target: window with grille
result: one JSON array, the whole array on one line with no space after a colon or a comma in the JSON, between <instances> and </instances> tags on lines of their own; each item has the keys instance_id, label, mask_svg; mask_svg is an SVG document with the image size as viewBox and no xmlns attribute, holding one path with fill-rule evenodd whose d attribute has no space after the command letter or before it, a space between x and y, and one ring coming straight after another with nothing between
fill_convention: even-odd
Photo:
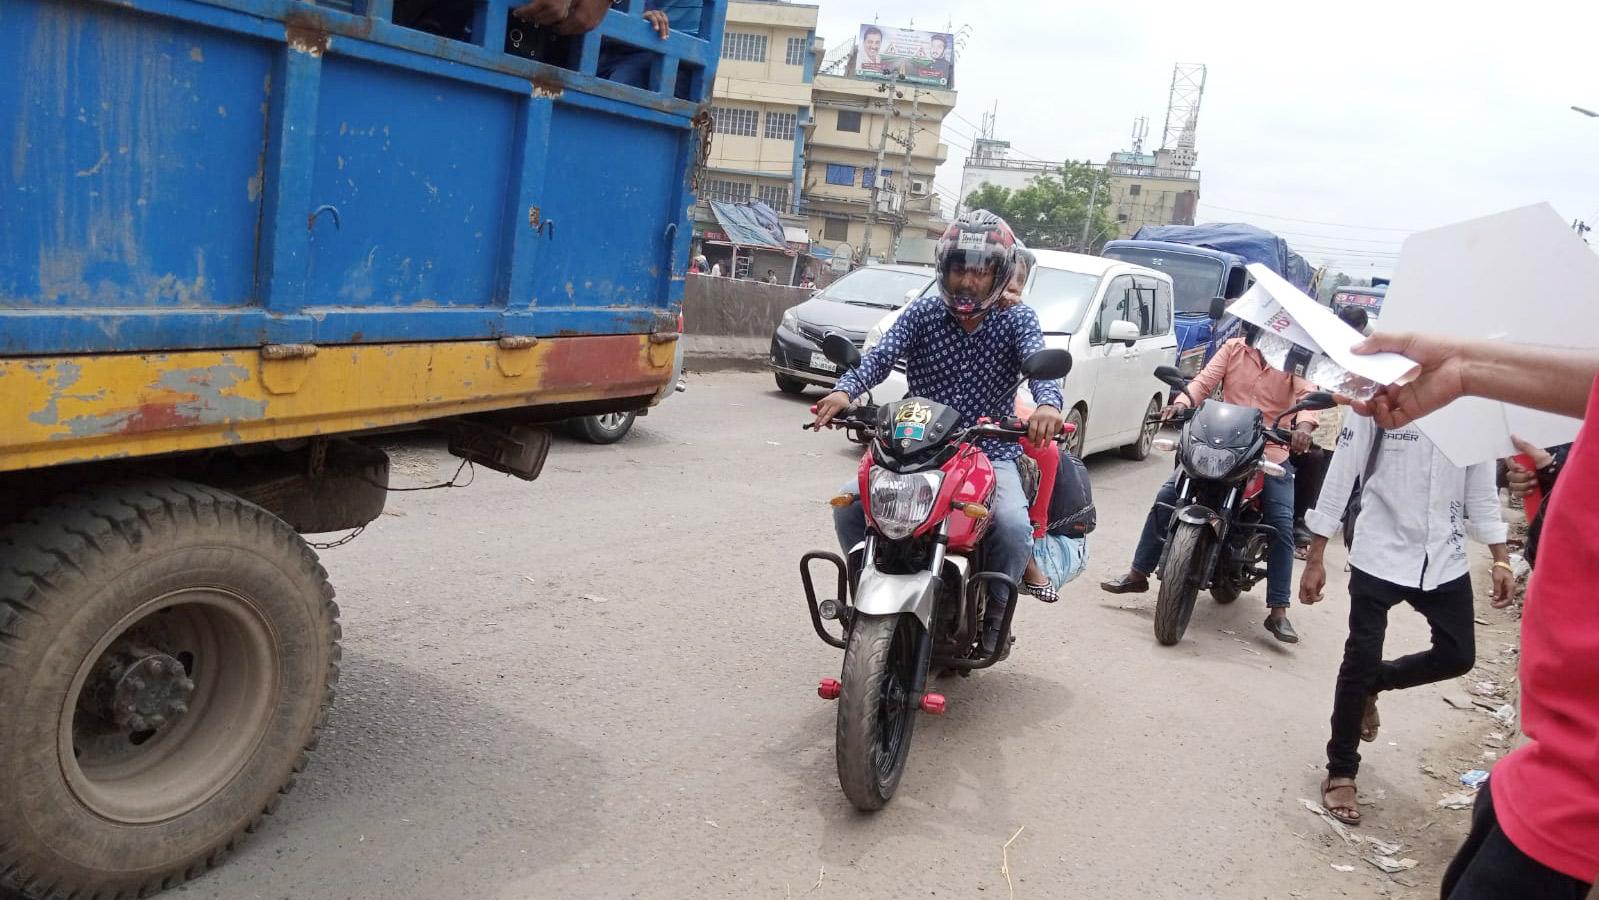
<instances>
[{"instance_id":1,"label":"window with grille","mask_svg":"<svg viewBox=\"0 0 1599 900\"><path fill-rule=\"evenodd\" d=\"M862 116L859 111L839 110L837 114L837 128L838 132L859 133L861 129Z\"/></svg>"},{"instance_id":2,"label":"window with grille","mask_svg":"<svg viewBox=\"0 0 1599 900\"><path fill-rule=\"evenodd\" d=\"M722 59L758 62L766 62L768 37L763 34L729 32L724 35Z\"/></svg>"},{"instance_id":3,"label":"window with grille","mask_svg":"<svg viewBox=\"0 0 1599 900\"><path fill-rule=\"evenodd\" d=\"M785 61L787 65L800 66L804 65L807 40L803 38L788 38L786 47Z\"/></svg>"},{"instance_id":4,"label":"window with grille","mask_svg":"<svg viewBox=\"0 0 1599 900\"><path fill-rule=\"evenodd\" d=\"M759 114L757 110L726 107L713 107L712 111L716 133L753 137L757 136L757 125Z\"/></svg>"},{"instance_id":5,"label":"window with grille","mask_svg":"<svg viewBox=\"0 0 1599 900\"><path fill-rule=\"evenodd\" d=\"M758 195L760 200L775 210L782 212L787 211L789 204L789 188L785 186L764 185L759 188Z\"/></svg>"},{"instance_id":6,"label":"window with grille","mask_svg":"<svg viewBox=\"0 0 1599 900\"><path fill-rule=\"evenodd\" d=\"M1132 184L1129 188L1128 192L1130 196L1139 196L1141 193L1141 185L1137 184Z\"/></svg>"},{"instance_id":7,"label":"window with grille","mask_svg":"<svg viewBox=\"0 0 1599 900\"><path fill-rule=\"evenodd\" d=\"M770 112L766 114L764 137L770 139L790 140L794 138L797 119L797 113Z\"/></svg>"},{"instance_id":8,"label":"window with grille","mask_svg":"<svg viewBox=\"0 0 1599 900\"><path fill-rule=\"evenodd\" d=\"M854 186L855 182L855 168L850 166L835 164L828 164L826 172L826 182L833 185Z\"/></svg>"},{"instance_id":9,"label":"window with grille","mask_svg":"<svg viewBox=\"0 0 1599 900\"><path fill-rule=\"evenodd\" d=\"M732 203L747 202L751 199L752 187L749 183L715 179L707 179L703 184L700 194L702 199Z\"/></svg>"},{"instance_id":10,"label":"window with grille","mask_svg":"<svg viewBox=\"0 0 1599 900\"><path fill-rule=\"evenodd\" d=\"M848 220L836 218L825 218L823 228L823 240L843 242L848 240Z\"/></svg>"}]
</instances>

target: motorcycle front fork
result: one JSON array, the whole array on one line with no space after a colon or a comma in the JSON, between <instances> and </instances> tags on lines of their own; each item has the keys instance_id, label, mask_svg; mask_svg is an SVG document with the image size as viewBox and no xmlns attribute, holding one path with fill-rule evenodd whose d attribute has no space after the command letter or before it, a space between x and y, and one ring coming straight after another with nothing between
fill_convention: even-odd
<instances>
[{"instance_id":1,"label":"motorcycle front fork","mask_svg":"<svg viewBox=\"0 0 1599 900\"><path fill-rule=\"evenodd\" d=\"M1225 551L1234 509L1239 497L1239 488L1235 486L1229 489L1222 504L1214 511L1220 527L1214 529L1216 540L1213 551L1208 555L1199 585L1206 590L1211 584L1220 560ZM1171 505L1157 504L1167 509L1170 515L1163 541L1162 551L1156 570L1159 576L1163 580L1172 537L1179 522L1176 516L1177 510L1198 502L1193 493L1191 479L1186 474L1179 477L1177 488L1177 502Z\"/></svg>"}]
</instances>

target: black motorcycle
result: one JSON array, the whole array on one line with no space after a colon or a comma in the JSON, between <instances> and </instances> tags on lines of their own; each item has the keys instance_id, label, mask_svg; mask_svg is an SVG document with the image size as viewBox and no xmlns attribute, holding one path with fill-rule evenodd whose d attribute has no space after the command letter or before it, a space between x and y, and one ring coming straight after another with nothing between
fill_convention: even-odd
<instances>
[{"instance_id":1,"label":"black motorcycle","mask_svg":"<svg viewBox=\"0 0 1599 900\"><path fill-rule=\"evenodd\" d=\"M1329 409L1337 403L1330 394L1317 392L1306 395L1268 427L1261 410L1205 398L1174 420L1183 426L1178 440L1157 439L1155 448L1175 452L1181 469L1164 548L1156 573L1161 581L1155 616L1155 635L1162 645L1174 645L1181 640L1193 613L1198 591L1208 589L1217 603L1230 603L1267 576L1266 561L1277 530L1263 521L1264 477L1284 475L1284 468L1263 456L1268 442L1288 445L1292 434L1281 423L1300 411ZM1186 393L1187 381L1175 367L1161 366L1153 373L1162 381Z\"/></svg>"}]
</instances>

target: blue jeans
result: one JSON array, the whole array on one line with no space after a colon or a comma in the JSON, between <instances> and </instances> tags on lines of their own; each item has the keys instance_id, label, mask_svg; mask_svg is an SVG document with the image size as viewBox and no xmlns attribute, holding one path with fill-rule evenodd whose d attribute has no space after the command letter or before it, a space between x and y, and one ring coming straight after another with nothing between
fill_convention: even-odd
<instances>
[{"instance_id":1,"label":"blue jeans","mask_svg":"<svg viewBox=\"0 0 1599 900\"><path fill-rule=\"evenodd\" d=\"M1020 584L1031 556L1033 526L1029 519L1026 499L1014 459L992 462L996 477L996 491L991 504L992 521L984 540L987 570L1004 573ZM834 525L840 544L846 554L865 538L866 528L862 504L858 503L834 509ZM1011 599L1011 590L996 586L992 593L986 616L987 625L997 626ZM853 479L842 488L844 493L858 494L858 482Z\"/></svg>"},{"instance_id":2,"label":"blue jeans","mask_svg":"<svg viewBox=\"0 0 1599 900\"><path fill-rule=\"evenodd\" d=\"M1265 478L1262 498L1264 523L1276 528L1276 536L1268 554L1267 608L1289 607L1294 559L1293 523L1294 519L1294 473L1291 464L1284 462L1285 475ZM1170 505L1177 503L1176 481L1182 470L1178 469L1163 485L1157 494L1156 505L1151 507L1135 552L1132 568L1145 575L1151 574L1157 566L1167 534L1171 511L1158 505L1162 503Z\"/></svg>"}]
</instances>

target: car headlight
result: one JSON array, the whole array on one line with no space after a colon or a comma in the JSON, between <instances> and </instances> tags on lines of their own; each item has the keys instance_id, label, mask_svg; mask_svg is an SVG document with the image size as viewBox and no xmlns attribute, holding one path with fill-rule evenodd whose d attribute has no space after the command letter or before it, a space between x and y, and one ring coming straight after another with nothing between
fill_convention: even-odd
<instances>
[{"instance_id":1,"label":"car headlight","mask_svg":"<svg viewBox=\"0 0 1599 900\"><path fill-rule=\"evenodd\" d=\"M1229 449L1217 448L1195 441L1190 441L1185 448L1184 461L1187 468L1195 475L1202 478L1219 479L1223 478L1233 470L1237 461L1237 452Z\"/></svg>"},{"instance_id":2,"label":"car headlight","mask_svg":"<svg viewBox=\"0 0 1599 900\"><path fill-rule=\"evenodd\" d=\"M781 321L781 327L789 331L797 333L799 329L798 319L795 310L792 308L784 312Z\"/></svg>"},{"instance_id":3,"label":"car headlight","mask_svg":"<svg viewBox=\"0 0 1599 900\"><path fill-rule=\"evenodd\" d=\"M930 517L944 477L943 472L928 472L912 474L900 474L877 468L872 471L869 482L871 516L881 534L889 540L899 540L909 536Z\"/></svg>"}]
</instances>

